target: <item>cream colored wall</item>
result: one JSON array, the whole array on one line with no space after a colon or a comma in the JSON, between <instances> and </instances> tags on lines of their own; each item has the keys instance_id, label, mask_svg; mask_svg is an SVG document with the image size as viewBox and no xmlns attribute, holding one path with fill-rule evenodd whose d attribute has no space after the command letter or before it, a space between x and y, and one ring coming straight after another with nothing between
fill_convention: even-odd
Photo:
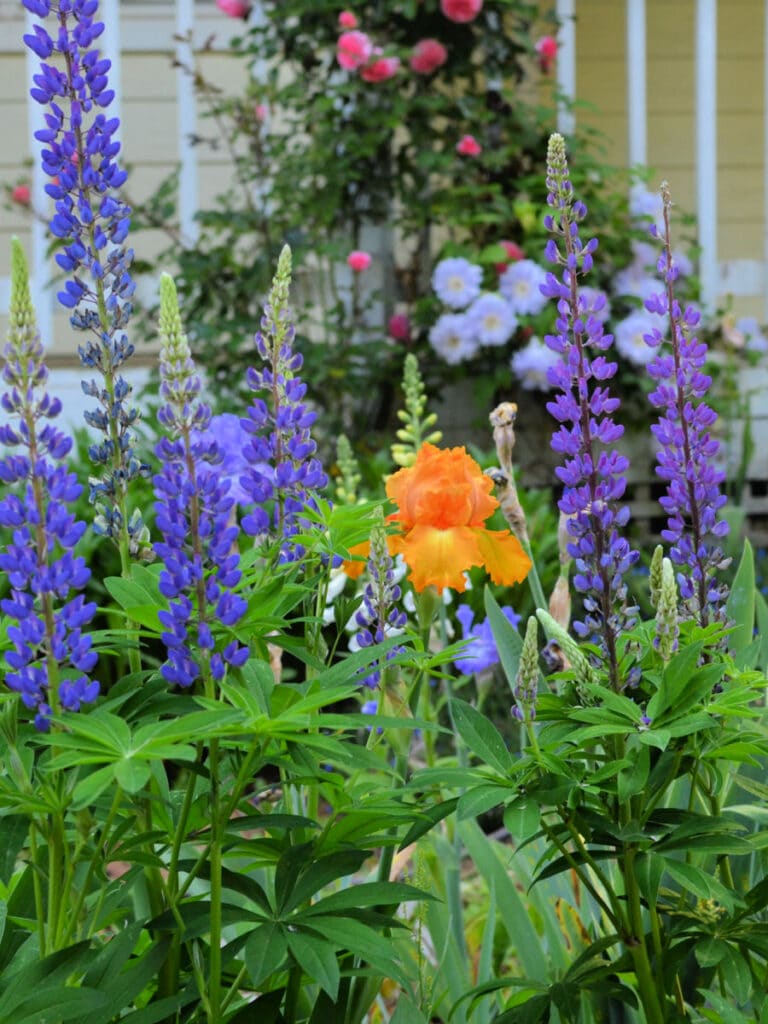
<instances>
[{"instance_id":1,"label":"cream colored wall","mask_svg":"<svg viewBox=\"0 0 768 1024\"><path fill-rule=\"evenodd\" d=\"M764 20L763 0L720 0L718 7L717 123L718 167L718 260L764 260L765 211L763 174ZM668 179L676 202L683 208L695 213L695 0L647 0L648 97L648 163L656 171L655 180ZM598 127L607 137L607 157L622 166L628 159L625 0L577 0L577 96L594 107L590 110L579 109L577 122ZM732 298L737 313L765 319L766 299L758 288L754 294Z\"/></svg>"}]
</instances>

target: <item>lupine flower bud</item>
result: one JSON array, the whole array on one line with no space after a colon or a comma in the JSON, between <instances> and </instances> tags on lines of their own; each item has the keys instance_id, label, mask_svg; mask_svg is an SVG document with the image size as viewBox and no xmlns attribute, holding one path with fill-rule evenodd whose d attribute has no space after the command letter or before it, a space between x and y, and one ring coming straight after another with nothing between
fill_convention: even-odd
<instances>
[{"instance_id":1,"label":"lupine flower bud","mask_svg":"<svg viewBox=\"0 0 768 1024\"><path fill-rule=\"evenodd\" d=\"M677 649L679 632L678 617L678 594L672 562L669 558L664 558L662 565L662 576L656 611L656 636L654 643L665 662L669 661L673 654Z\"/></svg>"},{"instance_id":2,"label":"lupine flower bud","mask_svg":"<svg viewBox=\"0 0 768 1024\"><path fill-rule=\"evenodd\" d=\"M535 616L529 616L527 623L521 652L518 672L514 688L514 693L517 703L512 710L512 715L522 721L532 721L535 717L535 704L537 695L539 674L538 665L538 623Z\"/></svg>"},{"instance_id":3,"label":"lupine flower bud","mask_svg":"<svg viewBox=\"0 0 768 1024\"><path fill-rule=\"evenodd\" d=\"M649 597L651 604L654 608L658 608L663 575L664 549L660 544L655 547L650 565L649 576Z\"/></svg>"},{"instance_id":4,"label":"lupine flower bud","mask_svg":"<svg viewBox=\"0 0 768 1024\"><path fill-rule=\"evenodd\" d=\"M595 673L588 660L575 640L548 612L538 608L536 614L548 638L556 641L580 681L591 683L597 682Z\"/></svg>"}]
</instances>

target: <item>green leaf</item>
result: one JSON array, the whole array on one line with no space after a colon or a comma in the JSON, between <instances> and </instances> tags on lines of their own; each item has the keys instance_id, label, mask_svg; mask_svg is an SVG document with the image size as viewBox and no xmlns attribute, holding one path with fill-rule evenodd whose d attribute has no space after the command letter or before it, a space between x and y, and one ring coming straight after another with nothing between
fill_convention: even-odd
<instances>
[{"instance_id":1,"label":"green leaf","mask_svg":"<svg viewBox=\"0 0 768 1024\"><path fill-rule=\"evenodd\" d=\"M753 549L747 538L743 542L742 556L732 584L726 604L727 618L735 624L728 636L728 645L731 651L738 652L752 642L755 622L755 574Z\"/></svg>"},{"instance_id":2,"label":"green leaf","mask_svg":"<svg viewBox=\"0 0 768 1024\"><path fill-rule=\"evenodd\" d=\"M390 1024L429 1024L428 1020L420 1010L405 993L401 993L394 1013L390 1019Z\"/></svg>"},{"instance_id":3,"label":"green leaf","mask_svg":"<svg viewBox=\"0 0 768 1024\"><path fill-rule=\"evenodd\" d=\"M505 826L518 845L526 841L538 831L540 822L540 807L535 801L521 797L506 806L504 813L503 820Z\"/></svg>"},{"instance_id":4,"label":"green leaf","mask_svg":"<svg viewBox=\"0 0 768 1024\"><path fill-rule=\"evenodd\" d=\"M522 640L518 632L504 615L493 595L490 587L486 586L484 593L485 609L496 645L502 667L506 676L510 688L514 693L519 666L520 655L522 650Z\"/></svg>"},{"instance_id":5,"label":"green leaf","mask_svg":"<svg viewBox=\"0 0 768 1024\"><path fill-rule=\"evenodd\" d=\"M665 860L661 855L648 851L639 853L634 862L634 871L641 893L651 907L656 904L660 883L665 870Z\"/></svg>"},{"instance_id":6,"label":"green leaf","mask_svg":"<svg viewBox=\"0 0 768 1024\"><path fill-rule=\"evenodd\" d=\"M643 791L648 779L650 764L650 752L647 746L639 745L634 749L635 761L631 768L623 769L619 774L617 780L617 794L619 803L623 804L632 797Z\"/></svg>"},{"instance_id":7,"label":"green leaf","mask_svg":"<svg viewBox=\"0 0 768 1024\"><path fill-rule=\"evenodd\" d=\"M113 766L110 764L92 772L87 776L79 781L75 787L73 794L73 810L80 810L91 804L108 788L113 785L114 779Z\"/></svg>"},{"instance_id":8,"label":"green leaf","mask_svg":"<svg viewBox=\"0 0 768 1024\"><path fill-rule=\"evenodd\" d=\"M547 976L548 955L532 923L529 908L510 877L508 864L502 864L497 852L497 845L487 838L473 821L464 821L460 827L461 836L474 863L488 886L494 888L499 912L524 974L533 981L545 981Z\"/></svg>"},{"instance_id":9,"label":"green leaf","mask_svg":"<svg viewBox=\"0 0 768 1024\"><path fill-rule=\"evenodd\" d=\"M351 952L381 972L383 976L388 977L404 987L408 986L408 979L400 964L393 954L392 938L383 936L365 923L350 917L335 917L321 915L303 916L298 920L313 931L318 932L330 941L338 949Z\"/></svg>"},{"instance_id":10,"label":"green leaf","mask_svg":"<svg viewBox=\"0 0 768 1024\"><path fill-rule=\"evenodd\" d=\"M503 803L509 794L510 788L490 783L485 785L481 785L462 794L458 802L457 813L458 820L474 819L495 807Z\"/></svg>"},{"instance_id":11,"label":"green leaf","mask_svg":"<svg viewBox=\"0 0 768 1024\"><path fill-rule=\"evenodd\" d=\"M398 847L401 851L431 830L436 824L454 811L458 803L458 798L451 798L419 810L419 818L406 834Z\"/></svg>"},{"instance_id":12,"label":"green leaf","mask_svg":"<svg viewBox=\"0 0 768 1024\"><path fill-rule=\"evenodd\" d=\"M288 947L295 960L309 978L317 982L324 991L333 999L337 998L340 975L338 963L333 946L325 940L301 931L289 931L287 935Z\"/></svg>"},{"instance_id":13,"label":"green leaf","mask_svg":"<svg viewBox=\"0 0 768 1024\"><path fill-rule=\"evenodd\" d=\"M666 868L669 874L681 887L684 891L689 892L702 899L714 899L720 902L730 913L734 908L735 898L733 893L709 874L691 864L665 857Z\"/></svg>"},{"instance_id":14,"label":"green leaf","mask_svg":"<svg viewBox=\"0 0 768 1024\"><path fill-rule=\"evenodd\" d=\"M457 731L468 748L485 763L505 775L513 769L513 760L500 733L487 718L469 704L454 697L450 702L450 708Z\"/></svg>"},{"instance_id":15,"label":"green leaf","mask_svg":"<svg viewBox=\"0 0 768 1024\"><path fill-rule=\"evenodd\" d=\"M270 922L256 928L249 935L244 948L244 958L250 977L250 983L252 987L257 988L282 966L287 954L288 946L283 928L278 922Z\"/></svg>"},{"instance_id":16,"label":"green leaf","mask_svg":"<svg viewBox=\"0 0 768 1024\"><path fill-rule=\"evenodd\" d=\"M0 818L0 880L7 885L13 873L18 855L25 843L29 830L29 824L26 817L19 815L7 815Z\"/></svg>"},{"instance_id":17,"label":"green leaf","mask_svg":"<svg viewBox=\"0 0 768 1024\"><path fill-rule=\"evenodd\" d=\"M303 917L308 920L314 913L327 914L359 909L364 907L391 906L410 901L421 901L435 898L425 891L405 883L382 881L384 882L370 882L352 885L322 898L304 912Z\"/></svg>"},{"instance_id":18,"label":"green leaf","mask_svg":"<svg viewBox=\"0 0 768 1024\"><path fill-rule=\"evenodd\" d=\"M768 603L765 597L760 591L755 591L755 606L758 636L760 640L760 648L756 666L765 674L768 670Z\"/></svg>"},{"instance_id":19,"label":"green leaf","mask_svg":"<svg viewBox=\"0 0 768 1024\"><path fill-rule=\"evenodd\" d=\"M147 783L151 775L150 765L143 761L127 758L113 765L114 777L124 791L131 794L139 792Z\"/></svg>"}]
</instances>

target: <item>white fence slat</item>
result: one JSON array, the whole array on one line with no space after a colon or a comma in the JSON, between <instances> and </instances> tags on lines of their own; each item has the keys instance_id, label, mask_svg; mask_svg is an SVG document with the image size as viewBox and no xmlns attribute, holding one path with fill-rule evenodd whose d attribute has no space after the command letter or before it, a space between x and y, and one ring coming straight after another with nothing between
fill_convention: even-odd
<instances>
[{"instance_id":1,"label":"white fence slat","mask_svg":"<svg viewBox=\"0 0 768 1024\"><path fill-rule=\"evenodd\" d=\"M697 0L695 23L696 49L695 91L696 101L696 140L697 210L699 239L701 247L700 272L702 305L707 312L714 312L719 288L718 276L717 225L718 208L717 194L717 0Z\"/></svg>"},{"instance_id":2,"label":"white fence slat","mask_svg":"<svg viewBox=\"0 0 768 1024\"><path fill-rule=\"evenodd\" d=\"M195 218L198 206L198 148L192 143L197 128L196 98L191 70L194 64L194 39L195 21L194 0L176 0L176 56L178 64L176 75L177 95L178 150L180 167L179 176L179 220L182 238L187 245L193 245L198 236L198 225Z\"/></svg>"},{"instance_id":3,"label":"white fence slat","mask_svg":"<svg viewBox=\"0 0 768 1024\"><path fill-rule=\"evenodd\" d=\"M646 5L645 0L626 0L626 52L627 74L628 148L629 165L633 166L647 164L647 82Z\"/></svg>"},{"instance_id":4,"label":"white fence slat","mask_svg":"<svg viewBox=\"0 0 768 1024\"><path fill-rule=\"evenodd\" d=\"M34 137L34 132L45 127L43 107L32 98L28 88L26 94L28 130L30 152L33 154L30 191L31 206L38 216L32 216L30 225L31 251L26 254L29 266L30 290L35 308L41 341L44 346L49 346L53 340L53 295L50 283L51 268L46 253L48 237L46 219L52 202L43 189L48 179L40 163L40 144ZM26 47L26 71L28 84L31 89L33 76L39 72L40 58ZM25 32L32 34L32 26L38 21L30 12L26 12Z\"/></svg>"}]
</instances>

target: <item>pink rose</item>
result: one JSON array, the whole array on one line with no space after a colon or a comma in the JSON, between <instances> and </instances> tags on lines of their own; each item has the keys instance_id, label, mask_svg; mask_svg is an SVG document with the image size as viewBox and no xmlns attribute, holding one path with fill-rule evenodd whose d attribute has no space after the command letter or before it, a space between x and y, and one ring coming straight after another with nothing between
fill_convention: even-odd
<instances>
[{"instance_id":1,"label":"pink rose","mask_svg":"<svg viewBox=\"0 0 768 1024\"><path fill-rule=\"evenodd\" d=\"M471 134L466 134L457 142L456 150L460 155L473 157L479 155L482 151L482 147L478 141Z\"/></svg>"},{"instance_id":2,"label":"pink rose","mask_svg":"<svg viewBox=\"0 0 768 1024\"><path fill-rule=\"evenodd\" d=\"M558 44L556 39L552 36L547 35L539 39L535 45L536 52L539 56L539 64L540 68L543 73L548 73L556 57L558 50Z\"/></svg>"},{"instance_id":3,"label":"pink rose","mask_svg":"<svg viewBox=\"0 0 768 1024\"><path fill-rule=\"evenodd\" d=\"M268 115L268 109L267 105L261 103L257 103L254 107L254 115L256 119L259 123L263 123Z\"/></svg>"},{"instance_id":4,"label":"pink rose","mask_svg":"<svg viewBox=\"0 0 768 1024\"><path fill-rule=\"evenodd\" d=\"M338 15L338 24L340 28L347 29L356 29L358 26L358 20L353 12L345 10Z\"/></svg>"},{"instance_id":5,"label":"pink rose","mask_svg":"<svg viewBox=\"0 0 768 1024\"><path fill-rule=\"evenodd\" d=\"M359 273L368 269L372 261L372 257L368 252L360 250L354 250L347 256L347 264L354 272Z\"/></svg>"},{"instance_id":6,"label":"pink rose","mask_svg":"<svg viewBox=\"0 0 768 1024\"><path fill-rule=\"evenodd\" d=\"M514 242L507 240L501 240L498 244L506 250L509 260L495 264L495 268L498 274L504 273L510 262L514 262L523 259L525 255L522 249Z\"/></svg>"},{"instance_id":7,"label":"pink rose","mask_svg":"<svg viewBox=\"0 0 768 1024\"><path fill-rule=\"evenodd\" d=\"M473 21L478 15L482 8L483 0L441 0L441 11L448 19L457 23L467 23Z\"/></svg>"},{"instance_id":8,"label":"pink rose","mask_svg":"<svg viewBox=\"0 0 768 1024\"><path fill-rule=\"evenodd\" d=\"M225 14L231 17L244 19L249 16L251 4L245 0L216 0L217 7Z\"/></svg>"},{"instance_id":9,"label":"pink rose","mask_svg":"<svg viewBox=\"0 0 768 1024\"><path fill-rule=\"evenodd\" d=\"M11 198L14 203L24 206L29 206L31 201L31 196L30 187L26 184L19 184L12 189Z\"/></svg>"},{"instance_id":10,"label":"pink rose","mask_svg":"<svg viewBox=\"0 0 768 1024\"><path fill-rule=\"evenodd\" d=\"M359 71L361 78L367 82L372 83L376 83L385 81L394 76L397 72L400 65L400 61L398 57L379 57L362 66Z\"/></svg>"},{"instance_id":11,"label":"pink rose","mask_svg":"<svg viewBox=\"0 0 768 1024\"><path fill-rule=\"evenodd\" d=\"M391 316L388 323L388 334L395 340L405 342L409 341L411 337L411 324L410 319L407 314L402 313L398 313Z\"/></svg>"},{"instance_id":12,"label":"pink rose","mask_svg":"<svg viewBox=\"0 0 768 1024\"><path fill-rule=\"evenodd\" d=\"M347 31L340 36L337 43L337 60L341 67L349 71L357 70L369 60L373 53L373 44L367 35L360 31Z\"/></svg>"},{"instance_id":13,"label":"pink rose","mask_svg":"<svg viewBox=\"0 0 768 1024\"><path fill-rule=\"evenodd\" d=\"M415 73L426 75L431 74L447 61L447 50L438 40L429 38L419 41L416 45L410 59L410 66Z\"/></svg>"}]
</instances>

